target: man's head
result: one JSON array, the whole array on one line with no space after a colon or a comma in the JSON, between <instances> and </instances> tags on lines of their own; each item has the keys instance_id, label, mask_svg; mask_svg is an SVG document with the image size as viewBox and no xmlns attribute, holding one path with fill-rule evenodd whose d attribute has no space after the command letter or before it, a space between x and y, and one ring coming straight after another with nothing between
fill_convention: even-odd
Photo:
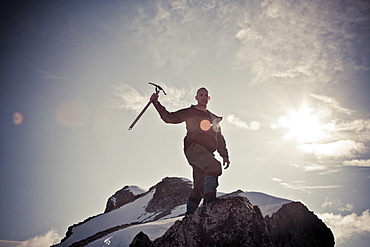
<instances>
[{"instance_id":1,"label":"man's head","mask_svg":"<svg viewBox=\"0 0 370 247\"><path fill-rule=\"evenodd\" d=\"M196 94L195 98L197 101L199 106L204 106L206 107L210 98L208 94L208 90L206 88L202 87L197 90L197 94Z\"/></svg>"}]
</instances>

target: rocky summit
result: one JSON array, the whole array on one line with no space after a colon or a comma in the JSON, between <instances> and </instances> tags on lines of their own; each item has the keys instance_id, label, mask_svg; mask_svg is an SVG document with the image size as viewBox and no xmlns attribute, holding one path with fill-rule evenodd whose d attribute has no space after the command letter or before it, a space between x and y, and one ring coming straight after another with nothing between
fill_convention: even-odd
<instances>
[{"instance_id":1,"label":"rocky summit","mask_svg":"<svg viewBox=\"0 0 370 247\"><path fill-rule=\"evenodd\" d=\"M174 225L168 229L164 235L152 241L142 232L136 235L130 246L134 247L141 246L150 246L154 247L171 246L237 246L279 247L281 246L288 247L297 247L301 246L310 247L327 247L334 246L334 238L332 233L328 227L302 204L298 202L295 202L285 205L270 218L269 216L263 217L258 207L251 204L247 198L243 197L230 197L223 199L219 199L212 203L201 207L192 215L184 217L184 219L176 221Z\"/></svg>"},{"instance_id":2,"label":"rocky summit","mask_svg":"<svg viewBox=\"0 0 370 247\"><path fill-rule=\"evenodd\" d=\"M334 237L330 229L313 213L308 210L304 205L299 202L293 202L282 206L279 210L270 217L266 217L265 220L267 225L271 240L276 247L304 247L308 246L317 247L334 246Z\"/></svg>"},{"instance_id":3,"label":"rocky summit","mask_svg":"<svg viewBox=\"0 0 370 247\"><path fill-rule=\"evenodd\" d=\"M177 221L163 236L153 241L150 246L195 246L261 246L272 247L267 229L261 213L258 208L254 208L247 198L239 197L230 197L232 198L219 199L212 203L201 207L192 215L187 216L182 220ZM146 237L141 232L133 241L131 246L147 246L148 244ZM143 241L144 245L140 245Z\"/></svg>"},{"instance_id":4,"label":"rocky summit","mask_svg":"<svg viewBox=\"0 0 370 247\"><path fill-rule=\"evenodd\" d=\"M327 247L334 246L334 238L331 231L314 213L309 211L302 203L275 197L259 192L244 192L240 190L223 195L210 204L200 206L193 214L184 217L187 199L191 191L192 185L190 180L182 178L171 178L167 177L146 191L136 186L125 186L114 194L108 199L104 213L90 217L82 222L73 225L69 227L65 237L58 246L88 246L92 247L111 246L200 246L238 246L311 247Z\"/></svg>"}]
</instances>

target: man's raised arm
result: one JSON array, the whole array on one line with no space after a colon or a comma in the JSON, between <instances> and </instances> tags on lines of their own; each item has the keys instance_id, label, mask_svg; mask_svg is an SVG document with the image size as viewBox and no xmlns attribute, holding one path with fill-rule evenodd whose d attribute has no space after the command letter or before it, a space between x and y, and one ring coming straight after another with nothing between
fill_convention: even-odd
<instances>
[{"instance_id":1,"label":"man's raised arm","mask_svg":"<svg viewBox=\"0 0 370 247\"><path fill-rule=\"evenodd\" d=\"M185 112L182 110L181 110L174 112L168 112L164 106L158 101L159 95L154 93L151 95L150 100L153 104L159 114L161 118L165 123L169 123L176 124L185 121Z\"/></svg>"}]
</instances>

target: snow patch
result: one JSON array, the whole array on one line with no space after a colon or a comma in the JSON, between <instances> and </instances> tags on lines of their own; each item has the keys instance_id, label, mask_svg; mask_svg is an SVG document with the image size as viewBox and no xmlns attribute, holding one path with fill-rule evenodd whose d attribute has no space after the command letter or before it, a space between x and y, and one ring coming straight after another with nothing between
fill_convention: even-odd
<instances>
[{"instance_id":1,"label":"snow patch","mask_svg":"<svg viewBox=\"0 0 370 247\"><path fill-rule=\"evenodd\" d=\"M152 241L161 236L178 220L180 220L184 217L178 217L176 218L166 219L133 226L120 230L110 234L87 245L89 247L94 247L115 246L128 247L132 241L135 236L142 230Z\"/></svg>"},{"instance_id":2,"label":"snow patch","mask_svg":"<svg viewBox=\"0 0 370 247\"><path fill-rule=\"evenodd\" d=\"M65 241L58 246L62 247L65 246L69 246L73 243L82 240L99 232L113 227L131 223L136 222L145 222L155 213L149 213L145 211L146 206L153 197L155 190L154 189L144 196L139 198L133 202L127 204L117 209L105 214L100 215L88 221L81 225L77 226L73 228L73 234Z\"/></svg>"}]
</instances>

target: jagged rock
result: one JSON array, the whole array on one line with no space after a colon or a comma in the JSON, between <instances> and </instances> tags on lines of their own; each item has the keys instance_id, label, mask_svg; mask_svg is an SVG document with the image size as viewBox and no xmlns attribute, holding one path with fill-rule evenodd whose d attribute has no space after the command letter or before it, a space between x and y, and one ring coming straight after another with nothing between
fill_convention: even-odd
<instances>
[{"instance_id":1,"label":"jagged rock","mask_svg":"<svg viewBox=\"0 0 370 247\"><path fill-rule=\"evenodd\" d=\"M245 246L272 247L266 227L262 216L259 210L255 210L247 198L241 197L231 197L233 198L220 199L210 204L201 207L192 215L185 217L182 221L178 221L161 237L153 241L153 246L163 247L168 246Z\"/></svg>"},{"instance_id":2,"label":"jagged rock","mask_svg":"<svg viewBox=\"0 0 370 247\"><path fill-rule=\"evenodd\" d=\"M158 183L154 186L149 189L149 191L141 194L134 195L130 188L134 187L136 186L126 186L117 192L108 199L104 213L107 213L129 203L134 201L138 198L155 189L156 190L152 200L149 203L146 209L147 212L157 212L161 211L167 213L169 213L171 209L175 208L177 206L185 204L191 192L192 186L192 182L189 180L173 177L165 177L162 181Z\"/></svg>"},{"instance_id":3,"label":"jagged rock","mask_svg":"<svg viewBox=\"0 0 370 247\"><path fill-rule=\"evenodd\" d=\"M201 207L192 215L186 217L181 221L176 221L174 225L161 237L151 242L144 245L140 245L140 241L135 240L136 246L152 246L156 247L169 246L246 246L291 247L327 247L334 246L334 236L329 228L300 202L295 202L285 205L270 217L263 218L258 206L252 206L248 199L244 197L226 197L209 204ZM136 239L147 239L142 232L141 235L134 238Z\"/></svg>"},{"instance_id":4,"label":"jagged rock","mask_svg":"<svg viewBox=\"0 0 370 247\"><path fill-rule=\"evenodd\" d=\"M330 229L301 203L292 203L287 200L273 197L259 193L244 192L239 190L228 194L210 204L201 206L193 215L187 216L170 227L164 235L152 241L143 233L138 234L132 242L132 246L250 246L299 246L334 246L334 238ZM145 192L136 186L126 186L114 194L116 207L106 206L106 212L89 218L68 228L66 236L58 246L84 246L94 241L101 241L103 245L107 235L130 227L170 217L180 216L184 210L184 206L191 191L192 184L189 180L181 178L171 178L167 177ZM263 218L259 206L253 206L246 197L252 195L251 199L255 205L259 205L267 217ZM285 203L291 203L282 206Z\"/></svg>"},{"instance_id":5,"label":"jagged rock","mask_svg":"<svg viewBox=\"0 0 370 247\"><path fill-rule=\"evenodd\" d=\"M154 246L153 245L151 241L147 235L141 231L135 236L135 237L132 242L129 246L132 247L139 247L143 246L148 247Z\"/></svg>"},{"instance_id":6,"label":"jagged rock","mask_svg":"<svg viewBox=\"0 0 370 247\"><path fill-rule=\"evenodd\" d=\"M273 214L271 218L266 217L266 220L271 240L275 247L325 247L334 246L334 237L330 229L315 215L307 209L304 205L299 202L293 202L282 206L277 212Z\"/></svg>"},{"instance_id":7,"label":"jagged rock","mask_svg":"<svg viewBox=\"0 0 370 247\"><path fill-rule=\"evenodd\" d=\"M134 195L130 189L130 186L124 186L121 190L117 191L114 195L109 198L106 204L106 207L104 213L107 213L133 201L142 195Z\"/></svg>"},{"instance_id":8,"label":"jagged rock","mask_svg":"<svg viewBox=\"0 0 370 247\"><path fill-rule=\"evenodd\" d=\"M171 177L173 178L166 177L162 181L158 183L149 190L150 191L155 188L155 193L149 203L146 209L147 212L162 212L158 214L154 220L158 219L166 215L171 213L171 210L178 206L185 204L191 192L192 188L192 184L190 180L186 180L181 178Z\"/></svg>"}]
</instances>

